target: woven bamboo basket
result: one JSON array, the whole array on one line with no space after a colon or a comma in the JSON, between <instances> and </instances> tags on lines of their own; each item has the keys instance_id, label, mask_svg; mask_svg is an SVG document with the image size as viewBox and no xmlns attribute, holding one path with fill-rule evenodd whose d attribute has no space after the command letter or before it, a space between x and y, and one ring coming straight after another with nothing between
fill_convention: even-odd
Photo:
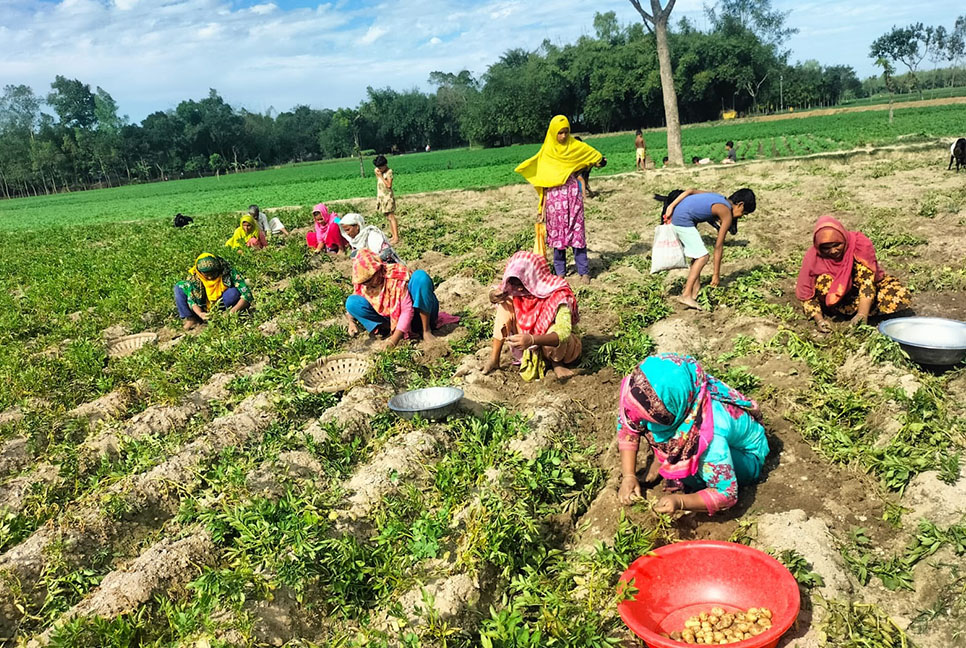
<instances>
[{"instance_id":1,"label":"woven bamboo basket","mask_svg":"<svg viewBox=\"0 0 966 648\"><path fill-rule=\"evenodd\" d=\"M130 335L118 338L110 342L107 350L108 356L113 358L124 357L132 354L147 345L157 343L158 339L158 334L151 332Z\"/></svg>"},{"instance_id":2,"label":"woven bamboo basket","mask_svg":"<svg viewBox=\"0 0 966 648\"><path fill-rule=\"evenodd\" d=\"M372 367L372 361L365 355L350 353L345 353L322 358L304 368L300 373L299 378L306 390L314 393L323 392L328 392L332 393L344 391L361 382Z\"/></svg>"}]
</instances>

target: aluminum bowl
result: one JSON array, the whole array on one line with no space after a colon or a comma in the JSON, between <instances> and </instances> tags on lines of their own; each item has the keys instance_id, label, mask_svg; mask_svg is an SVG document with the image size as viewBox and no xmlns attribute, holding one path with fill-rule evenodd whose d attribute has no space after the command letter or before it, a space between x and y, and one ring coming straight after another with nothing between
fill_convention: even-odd
<instances>
[{"instance_id":1,"label":"aluminum bowl","mask_svg":"<svg viewBox=\"0 0 966 648\"><path fill-rule=\"evenodd\" d=\"M388 408L404 419L410 419L418 414L423 418L429 420L438 420L446 418L456 407L464 394L461 389L452 387L432 387L402 393L390 398Z\"/></svg>"},{"instance_id":2,"label":"aluminum bowl","mask_svg":"<svg viewBox=\"0 0 966 648\"><path fill-rule=\"evenodd\" d=\"M966 323L950 319L927 317L904 317L884 321L878 325L879 332L897 342L913 361L921 364L939 366L947 366L959 364L966 358Z\"/></svg>"}]
</instances>

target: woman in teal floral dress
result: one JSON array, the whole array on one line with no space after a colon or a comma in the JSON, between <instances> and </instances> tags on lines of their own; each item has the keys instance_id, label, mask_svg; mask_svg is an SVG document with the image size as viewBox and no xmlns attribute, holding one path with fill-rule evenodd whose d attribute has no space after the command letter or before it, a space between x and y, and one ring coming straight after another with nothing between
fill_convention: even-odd
<instances>
[{"instance_id":1,"label":"woman in teal floral dress","mask_svg":"<svg viewBox=\"0 0 966 648\"><path fill-rule=\"evenodd\" d=\"M656 511L666 513L682 510L715 512L729 508L736 503L739 485L758 482L769 448L764 429L760 423L760 410L755 402L705 372L694 358L676 354L663 354L645 359L621 384L618 424L618 445L621 456L622 476L619 498L626 505L642 494L636 472L640 436L645 437L655 457L645 482L666 479L665 494L658 502Z\"/></svg>"}]
</instances>

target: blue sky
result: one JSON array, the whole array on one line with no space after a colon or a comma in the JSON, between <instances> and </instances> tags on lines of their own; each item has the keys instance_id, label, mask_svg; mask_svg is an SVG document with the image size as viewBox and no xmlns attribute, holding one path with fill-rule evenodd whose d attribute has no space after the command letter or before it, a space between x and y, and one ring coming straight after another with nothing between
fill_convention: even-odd
<instances>
[{"instance_id":1,"label":"blue sky","mask_svg":"<svg viewBox=\"0 0 966 648\"><path fill-rule=\"evenodd\" d=\"M215 87L231 105L255 111L283 111L302 103L318 108L356 105L365 95L366 86L427 89L428 74L435 70L458 72L465 68L478 75L503 52L513 47L535 48L546 38L562 45L592 31L593 13L614 10L624 24L640 18L626 0L225 0L0 0L0 85L26 83L43 95L57 73L109 90L125 113L137 122L152 111L172 108L183 98L200 98ZM918 21L951 27L956 15L966 13L963 0L928 1L915 4L897 0L773 0L774 7L792 11L787 22L801 31L787 42L794 60L818 59L822 64L851 64L862 77L875 73L868 55L870 41L893 26ZM678 0L673 20L686 16L704 28L703 0Z\"/></svg>"}]
</instances>

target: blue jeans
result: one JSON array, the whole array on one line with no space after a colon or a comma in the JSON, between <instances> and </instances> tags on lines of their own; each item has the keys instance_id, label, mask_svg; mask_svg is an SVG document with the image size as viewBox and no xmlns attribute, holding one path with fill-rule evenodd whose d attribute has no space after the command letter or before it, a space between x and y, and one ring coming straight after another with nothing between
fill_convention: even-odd
<instances>
[{"instance_id":1,"label":"blue jeans","mask_svg":"<svg viewBox=\"0 0 966 648\"><path fill-rule=\"evenodd\" d=\"M183 319L190 317L197 317L188 304L188 295L180 285L176 284L174 287L174 297L179 317ZM225 308L231 308L238 302L241 297L240 293L236 288L232 287L225 290L218 303Z\"/></svg>"},{"instance_id":2,"label":"blue jeans","mask_svg":"<svg viewBox=\"0 0 966 648\"><path fill-rule=\"evenodd\" d=\"M427 273L422 270L416 270L412 274L408 283L408 290L416 310L429 315L431 327L435 326L439 311L439 302L435 295L433 282ZM360 295L350 295L346 301L346 309L349 314L358 321L371 333L381 326L389 327L391 318L379 314L365 298ZM415 332L421 331L422 324L417 312L413 319L412 328Z\"/></svg>"}]
</instances>

